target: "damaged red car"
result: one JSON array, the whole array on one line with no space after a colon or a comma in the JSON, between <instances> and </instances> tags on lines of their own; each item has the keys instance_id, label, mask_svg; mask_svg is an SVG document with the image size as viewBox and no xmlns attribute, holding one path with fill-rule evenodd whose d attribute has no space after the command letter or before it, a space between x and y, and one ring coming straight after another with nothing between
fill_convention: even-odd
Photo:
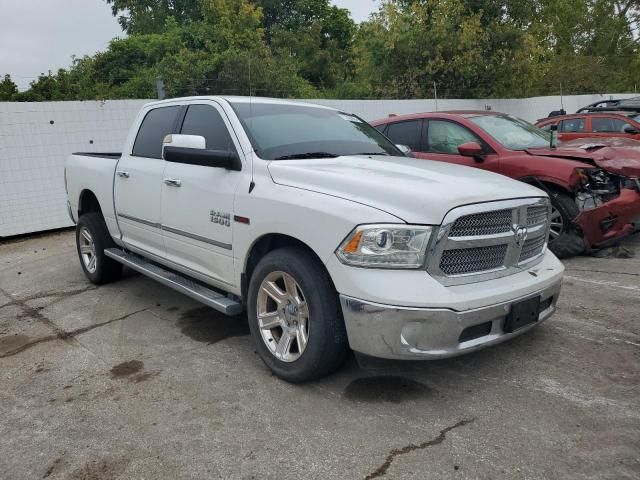
<instances>
[{"instance_id":1,"label":"damaged red car","mask_svg":"<svg viewBox=\"0 0 640 480\"><path fill-rule=\"evenodd\" d=\"M438 112L401 116L394 116L370 123L397 144L408 146L417 158L461 164L496 172L538 186L549 194L552 204L549 248L560 258L579 254L586 250L604 247L631 233L640 226L640 149L594 144L553 147L550 134L523 120L504 114L485 111L457 111L453 112Z\"/></svg>"}]
</instances>

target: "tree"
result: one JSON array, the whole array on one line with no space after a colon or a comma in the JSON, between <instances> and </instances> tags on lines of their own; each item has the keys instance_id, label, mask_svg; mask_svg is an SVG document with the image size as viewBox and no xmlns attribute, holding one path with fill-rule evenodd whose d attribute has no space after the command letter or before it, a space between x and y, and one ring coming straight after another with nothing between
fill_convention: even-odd
<instances>
[{"instance_id":1,"label":"tree","mask_svg":"<svg viewBox=\"0 0 640 480\"><path fill-rule=\"evenodd\" d=\"M105 0L111 7L113 15L117 17L123 31L129 34L137 34L160 33L164 27L166 20L170 17L174 18L179 25L200 20L201 16L199 0Z\"/></svg>"},{"instance_id":2,"label":"tree","mask_svg":"<svg viewBox=\"0 0 640 480\"><path fill-rule=\"evenodd\" d=\"M10 74L5 74L3 79L0 83L0 101L12 101L18 93L18 89L16 84L12 80Z\"/></svg>"}]
</instances>

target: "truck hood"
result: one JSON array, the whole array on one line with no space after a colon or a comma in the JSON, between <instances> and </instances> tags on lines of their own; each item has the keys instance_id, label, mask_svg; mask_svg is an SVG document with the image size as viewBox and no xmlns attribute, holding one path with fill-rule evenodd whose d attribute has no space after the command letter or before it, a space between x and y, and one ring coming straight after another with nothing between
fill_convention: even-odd
<instances>
[{"instance_id":1,"label":"truck hood","mask_svg":"<svg viewBox=\"0 0 640 480\"><path fill-rule=\"evenodd\" d=\"M473 168L440 162L400 157L343 156L331 159L289 160L272 161L267 167L275 183L317 192L364 204L391 214L409 223L426 224L440 224L448 211L455 207L476 203L518 198L547 196L541 190L503 176Z\"/></svg>"},{"instance_id":2,"label":"truck hood","mask_svg":"<svg viewBox=\"0 0 640 480\"><path fill-rule=\"evenodd\" d=\"M600 139L594 138L584 138L581 143L573 143L554 149L529 149L527 152L532 155L561 158L562 159L584 162L590 165L599 167L611 173L628 177L640 177L640 148L627 146L623 147L611 146L599 142Z\"/></svg>"}]
</instances>

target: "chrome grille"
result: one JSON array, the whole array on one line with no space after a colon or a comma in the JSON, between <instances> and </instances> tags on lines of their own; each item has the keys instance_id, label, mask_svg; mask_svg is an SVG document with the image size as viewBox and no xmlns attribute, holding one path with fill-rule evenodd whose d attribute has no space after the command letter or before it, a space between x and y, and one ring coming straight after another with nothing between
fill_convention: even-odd
<instances>
[{"instance_id":1,"label":"chrome grille","mask_svg":"<svg viewBox=\"0 0 640 480\"><path fill-rule=\"evenodd\" d=\"M444 251L440 263L440 270L447 275L456 275L473 273L495 269L503 266L507 250L507 244L491 246L448 250Z\"/></svg>"},{"instance_id":2,"label":"chrome grille","mask_svg":"<svg viewBox=\"0 0 640 480\"><path fill-rule=\"evenodd\" d=\"M457 285L475 282L516 273L522 271L521 262L528 267L535 265L542 260L548 232L549 220L549 201L545 198L526 198L469 205L453 209L446 216L429 248L427 271L443 285Z\"/></svg>"},{"instance_id":3,"label":"chrome grille","mask_svg":"<svg viewBox=\"0 0 640 480\"><path fill-rule=\"evenodd\" d=\"M519 263L520 263L535 257L541 253L542 253L544 246L546 242L546 237L543 235L535 238L527 239L524 244L521 251L519 259Z\"/></svg>"},{"instance_id":4,"label":"chrome grille","mask_svg":"<svg viewBox=\"0 0 640 480\"><path fill-rule=\"evenodd\" d=\"M503 210L491 211L482 213L463 216L456 220L449 234L450 237L478 236L483 235L488 235L507 232L512 228L512 209L503 209Z\"/></svg>"},{"instance_id":5,"label":"chrome grille","mask_svg":"<svg viewBox=\"0 0 640 480\"><path fill-rule=\"evenodd\" d=\"M548 221L549 210L547 206L537 206L533 207L529 207L527 210L527 227L544 224Z\"/></svg>"}]
</instances>

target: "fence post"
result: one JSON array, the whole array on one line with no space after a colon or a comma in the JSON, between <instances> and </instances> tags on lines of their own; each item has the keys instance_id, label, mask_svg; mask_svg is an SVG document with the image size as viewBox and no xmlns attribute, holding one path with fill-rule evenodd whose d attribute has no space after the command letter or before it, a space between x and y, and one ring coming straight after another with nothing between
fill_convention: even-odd
<instances>
[{"instance_id":1,"label":"fence post","mask_svg":"<svg viewBox=\"0 0 640 480\"><path fill-rule=\"evenodd\" d=\"M157 96L159 100L164 100L166 97L165 87L163 79L159 78L156 81Z\"/></svg>"}]
</instances>

